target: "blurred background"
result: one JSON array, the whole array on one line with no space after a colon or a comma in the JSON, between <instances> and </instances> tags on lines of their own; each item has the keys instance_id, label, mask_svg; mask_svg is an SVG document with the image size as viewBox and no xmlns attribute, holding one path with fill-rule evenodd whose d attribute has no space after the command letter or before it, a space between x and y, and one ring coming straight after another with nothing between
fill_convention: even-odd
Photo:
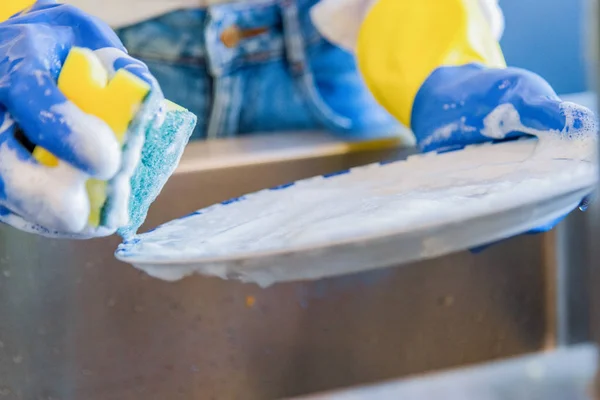
<instances>
[{"instance_id":1,"label":"blurred background","mask_svg":"<svg viewBox=\"0 0 600 400\"><path fill-rule=\"evenodd\" d=\"M498 0L505 14L506 22L506 28L502 43L508 65L526 68L538 73L548 80L559 94L564 94L581 92L586 90L585 50L585 28L583 24L587 7L587 0Z\"/></svg>"}]
</instances>

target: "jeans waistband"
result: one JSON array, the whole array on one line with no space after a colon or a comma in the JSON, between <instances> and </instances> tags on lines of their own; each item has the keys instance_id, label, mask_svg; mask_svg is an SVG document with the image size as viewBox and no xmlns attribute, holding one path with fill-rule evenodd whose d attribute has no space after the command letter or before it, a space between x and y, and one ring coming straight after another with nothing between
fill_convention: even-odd
<instances>
[{"instance_id":1,"label":"jeans waistband","mask_svg":"<svg viewBox=\"0 0 600 400\"><path fill-rule=\"evenodd\" d=\"M204 65L210 69L213 75L219 76L244 66L289 56L290 51L303 51L323 40L310 21L309 9L314 0L262 0L251 2L231 3L212 6L206 9L176 11L146 22L119 31L120 35L127 38L127 44L131 54L142 58L199 65ZM303 48L293 49L293 43Z\"/></svg>"}]
</instances>

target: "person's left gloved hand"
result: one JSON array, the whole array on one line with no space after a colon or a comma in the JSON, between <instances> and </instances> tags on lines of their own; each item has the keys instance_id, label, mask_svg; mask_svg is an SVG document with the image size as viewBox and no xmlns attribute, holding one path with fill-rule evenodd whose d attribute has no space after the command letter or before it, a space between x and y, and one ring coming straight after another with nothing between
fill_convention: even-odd
<instances>
[{"instance_id":1,"label":"person's left gloved hand","mask_svg":"<svg viewBox=\"0 0 600 400\"><path fill-rule=\"evenodd\" d=\"M386 110L414 132L419 146L425 151L446 151L477 143L514 138L528 134L539 134L543 131L552 131L558 135L570 135L574 132L596 135L596 120L590 110L573 104L563 103L549 84L538 75L522 69L508 68L499 42L503 25L503 16L496 0L418 0L412 1L378 0L371 3L358 32L356 50L359 67L367 85L375 97ZM547 221L546 225L533 231L538 232L550 230L559 221Z\"/></svg>"},{"instance_id":2,"label":"person's left gloved hand","mask_svg":"<svg viewBox=\"0 0 600 400\"><path fill-rule=\"evenodd\" d=\"M554 131L560 135L570 135L578 132L596 134L597 130L596 118L589 109L575 104L562 102L550 85L541 77L531 72L516 68L489 68L475 64L439 68L433 72L421 87L415 99L411 119L411 124L419 146L424 151L445 151L462 148L467 145L492 141L505 140L527 135L529 131ZM486 130L486 118L489 126L489 117L507 120L505 126L497 126L502 132ZM553 229L566 215L533 230L527 233L542 233ZM517 125L513 123L517 116Z\"/></svg>"},{"instance_id":3,"label":"person's left gloved hand","mask_svg":"<svg viewBox=\"0 0 600 400\"><path fill-rule=\"evenodd\" d=\"M59 4L53 0L39 0L32 6L0 23L0 142L13 141L19 126L30 146L40 146L54 154L60 161L68 164L77 173L103 180L127 179L132 174L131 160L139 160L142 145L128 146L122 151L109 127L98 119L84 113L64 96L57 87L57 80L69 51L76 46L94 51L111 77L121 68L149 83L152 90L143 107L151 119L159 119L159 111L164 99L157 83L143 63L128 56L120 40L108 25L70 5ZM70 187L52 186L44 176L52 174L47 167L39 165L20 145L13 143L17 156L9 166L7 160L0 160L3 170L15 172L10 184L17 188L7 195L0 175L0 221L22 230L55 237L89 238L112 234L119 226L86 227L87 218L83 207L68 207L69 193L82 193L81 187L86 181L74 179ZM109 202L127 207L129 189L123 185L115 185L109 194ZM19 177L19 171L29 171L35 179L28 181ZM122 216L128 211L114 207L111 212ZM108 216L106 220L124 220ZM43 190L38 186L49 186Z\"/></svg>"}]
</instances>

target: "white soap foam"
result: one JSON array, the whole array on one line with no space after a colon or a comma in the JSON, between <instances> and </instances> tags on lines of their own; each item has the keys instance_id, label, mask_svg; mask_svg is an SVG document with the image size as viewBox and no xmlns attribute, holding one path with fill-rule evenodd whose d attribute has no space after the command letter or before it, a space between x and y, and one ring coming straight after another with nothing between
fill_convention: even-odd
<instances>
[{"instance_id":1,"label":"white soap foam","mask_svg":"<svg viewBox=\"0 0 600 400\"><path fill-rule=\"evenodd\" d=\"M94 53L103 65L109 76L114 76L116 72L115 67L115 62L120 59L125 57L129 57L126 53L119 49L112 47L106 47L94 51Z\"/></svg>"},{"instance_id":2,"label":"white soap foam","mask_svg":"<svg viewBox=\"0 0 600 400\"><path fill-rule=\"evenodd\" d=\"M131 193L131 179L140 161L145 140L145 136L140 133L133 135L129 135L126 147L123 154L123 164L121 170L117 175L110 183L107 194L110 199L110 212L107 213L105 224L109 227L117 229L128 224L129 220L129 204Z\"/></svg>"},{"instance_id":3,"label":"white soap foam","mask_svg":"<svg viewBox=\"0 0 600 400\"><path fill-rule=\"evenodd\" d=\"M53 235L68 236L73 233L84 233L96 229L87 227L90 206L85 183L91 177L61 159L57 167L48 167L19 159L16 153L5 144L0 149L0 175L5 182L7 199L5 205L19 216L4 218L6 222L22 230ZM103 180L113 177L121 167L121 148L111 129L101 119L85 113L69 101L52 107L49 111L45 111L40 117L65 123L72 130L72 134L65 139L74 150L94 167L98 173L94 176ZM3 128L8 128L13 122L9 117L4 123Z\"/></svg>"},{"instance_id":4,"label":"white soap foam","mask_svg":"<svg viewBox=\"0 0 600 400\"><path fill-rule=\"evenodd\" d=\"M454 122L436 129L431 135L422 141L421 145L424 147L431 145L433 143L442 141L450 138L454 132L460 131L465 132L473 132L477 130L475 127L469 126L466 123L466 118L462 116L458 122Z\"/></svg>"},{"instance_id":5,"label":"white soap foam","mask_svg":"<svg viewBox=\"0 0 600 400\"><path fill-rule=\"evenodd\" d=\"M121 166L121 146L109 126L99 118L85 113L71 102L67 102L54 106L50 110L60 122L64 123L71 129L72 134L66 138L70 146L97 171L95 178L105 180L112 178L117 172Z\"/></svg>"},{"instance_id":6,"label":"white soap foam","mask_svg":"<svg viewBox=\"0 0 600 400\"><path fill-rule=\"evenodd\" d=\"M503 139L511 132L520 131L524 133L536 134L537 132L522 125L519 114L515 107L512 104L508 103L499 106L490 113L484 120L484 127L481 131L482 135L495 139Z\"/></svg>"},{"instance_id":7,"label":"white soap foam","mask_svg":"<svg viewBox=\"0 0 600 400\"><path fill-rule=\"evenodd\" d=\"M7 199L6 206L10 207L13 211L30 221L51 229L62 231L78 232L85 228L89 211L89 202L85 186L87 175L64 163L55 168L46 167L19 159L14 150L5 143L0 146L0 174L4 182Z\"/></svg>"}]
</instances>

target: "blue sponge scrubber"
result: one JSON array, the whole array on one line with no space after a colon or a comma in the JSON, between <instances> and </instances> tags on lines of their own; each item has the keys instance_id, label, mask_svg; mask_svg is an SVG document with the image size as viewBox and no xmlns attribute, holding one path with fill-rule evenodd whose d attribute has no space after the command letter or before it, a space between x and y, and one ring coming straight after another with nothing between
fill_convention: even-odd
<instances>
[{"instance_id":1,"label":"blue sponge scrubber","mask_svg":"<svg viewBox=\"0 0 600 400\"><path fill-rule=\"evenodd\" d=\"M146 130L145 140L140 161L131 179L131 194L129 206L129 224L117 231L125 239L132 237L143 223L147 215L150 206L159 194L169 178L175 170L180 160L186 145L196 125L197 117L187 110L167 100L167 110L164 123L158 127L152 126Z\"/></svg>"}]
</instances>

